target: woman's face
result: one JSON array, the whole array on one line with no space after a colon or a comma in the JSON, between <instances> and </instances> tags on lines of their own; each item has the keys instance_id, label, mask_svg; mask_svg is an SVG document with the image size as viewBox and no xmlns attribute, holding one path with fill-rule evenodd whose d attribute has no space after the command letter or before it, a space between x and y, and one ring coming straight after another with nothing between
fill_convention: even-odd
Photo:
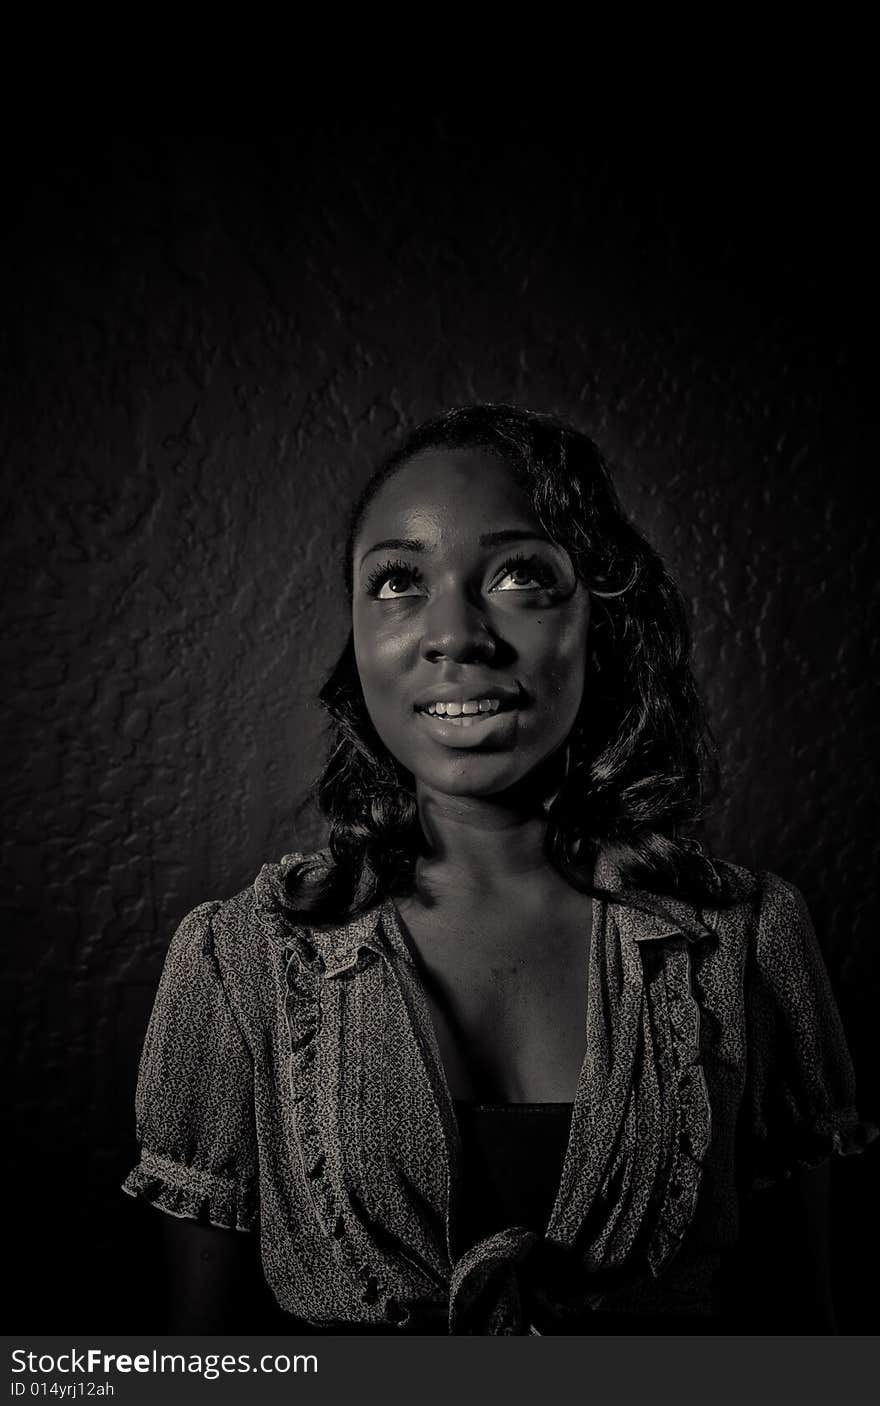
<instances>
[{"instance_id":1,"label":"woman's face","mask_svg":"<svg viewBox=\"0 0 880 1406\"><path fill-rule=\"evenodd\" d=\"M355 542L353 568L353 633L357 664L368 712L384 745L421 784L446 794L488 797L514 786L560 748L571 731L584 691L590 599L565 549L545 536L529 500L503 461L486 449L430 449L404 465L382 488L369 506Z\"/></svg>"}]
</instances>

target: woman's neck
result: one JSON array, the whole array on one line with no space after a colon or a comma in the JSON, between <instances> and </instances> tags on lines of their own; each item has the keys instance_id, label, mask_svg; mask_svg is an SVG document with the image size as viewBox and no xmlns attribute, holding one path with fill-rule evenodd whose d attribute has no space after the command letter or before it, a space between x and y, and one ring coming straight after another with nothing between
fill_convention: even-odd
<instances>
[{"instance_id":1,"label":"woman's neck","mask_svg":"<svg viewBox=\"0 0 880 1406\"><path fill-rule=\"evenodd\" d=\"M546 817L540 805L528 797L461 797L445 795L417 785L417 803L426 846L415 867L416 893L432 902L453 901L508 891L526 879L533 886L538 875L556 875L544 852Z\"/></svg>"}]
</instances>

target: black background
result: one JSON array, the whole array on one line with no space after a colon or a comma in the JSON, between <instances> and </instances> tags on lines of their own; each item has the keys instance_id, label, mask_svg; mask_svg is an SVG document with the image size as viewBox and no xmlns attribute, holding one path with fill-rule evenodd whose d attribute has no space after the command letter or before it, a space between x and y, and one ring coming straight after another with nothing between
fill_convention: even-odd
<instances>
[{"instance_id":1,"label":"black background","mask_svg":"<svg viewBox=\"0 0 880 1406\"><path fill-rule=\"evenodd\" d=\"M338 563L346 507L370 466L403 428L456 402L499 398L563 414L595 436L611 459L624 503L669 561L691 602L697 669L721 746L725 788L706 825L720 856L783 873L806 894L857 1062L862 1112L876 1119L877 741L876 399L878 298L870 129L853 101L714 123L691 113L663 127L646 118L630 138L573 108L426 113L411 106L297 120L269 137L85 137L64 132L6 150L3 287L4 783L7 1079L14 1184L6 1215L18 1324L33 1331L158 1331L163 1324L156 1216L127 1202L117 1188L135 1157L132 1100L138 1055L166 943L185 910L248 884L264 861L320 838L308 801L322 727L313 697L346 632ZM843 1331L877 1331L872 1282L879 1244L875 1149L834 1169L835 1283Z\"/></svg>"}]
</instances>

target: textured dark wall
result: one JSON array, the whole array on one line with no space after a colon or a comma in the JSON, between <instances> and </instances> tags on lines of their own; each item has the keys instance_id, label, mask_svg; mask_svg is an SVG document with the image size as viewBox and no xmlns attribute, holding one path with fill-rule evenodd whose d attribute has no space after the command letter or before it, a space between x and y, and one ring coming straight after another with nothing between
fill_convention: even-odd
<instances>
[{"instance_id":1,"label":"textured dark wall","mask_svg":"<svg viewBox=\"0 0 880 1406\"><path fill-rule=\"evenodd\" d=\"M870 407L878 306L869 195L859 144L793 128L716 141L685 156L647 141L614 158L583 137L509 123L479 127L443 118L302 126L275 141L134 143L24 152L6 175L10 214L2 274L7 380L2 408L7 691L3 812L10 1041L4 1082L12 1089L20 1325L45 1331L157 1327L156 1230L116 1189L134 1157L132 1097L138 1054L166 944L179 917L199 900L232 894L268 860L320 837L306 803L322 728L314 694L347 629L338 577L344 513L353 491L399 430L455 402L500 398L564 414L598 438L615 465L622 497L692 599L698 670L721 743L726 786L708 829L721 856L776 870L801 886L811 906L856 1056L864 1108L876 1116L877 888L877 517L865 485L876 475ZM855 1280L877 1263L876 1156L836 1171L837 1285L845 1327L877 1330Z\"/></svg>"}]
</instances>

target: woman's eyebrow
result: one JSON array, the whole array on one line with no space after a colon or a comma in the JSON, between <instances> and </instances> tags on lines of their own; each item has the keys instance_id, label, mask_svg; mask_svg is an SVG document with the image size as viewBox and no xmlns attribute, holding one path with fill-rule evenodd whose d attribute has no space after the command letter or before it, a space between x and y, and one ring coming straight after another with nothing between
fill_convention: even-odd
<instances>
[{"instance_id":1,"label":"woman's eyebrow","mask_svg":"<svg viewBox=\"0 0 880 1406\"><path fill-rule=\"evenodd\" d=\"M380 550L392 550L405 551L413 553L421 553L427 550L424 542L419 539L391 538L381 540L362 553L360 560L362 562L367 556Z\"/></svg>"},{"instance_id":2,"label":"woman's eyebrow","mask_svg":"<svg viewBox=\"0 0 880 1406\"><path fill-rule=\"evenodd\" d=\"M481 534L479 541L480 547L490 547L518 541L537 540L556 545L551 538L538 530L530 529L507 529ZM377 542L361 555L361 564L367 556L381 550L394 550L415 553L424 553L430 550L421 539L407 538L390 538Z\"/></svg>"}]
</instances>

